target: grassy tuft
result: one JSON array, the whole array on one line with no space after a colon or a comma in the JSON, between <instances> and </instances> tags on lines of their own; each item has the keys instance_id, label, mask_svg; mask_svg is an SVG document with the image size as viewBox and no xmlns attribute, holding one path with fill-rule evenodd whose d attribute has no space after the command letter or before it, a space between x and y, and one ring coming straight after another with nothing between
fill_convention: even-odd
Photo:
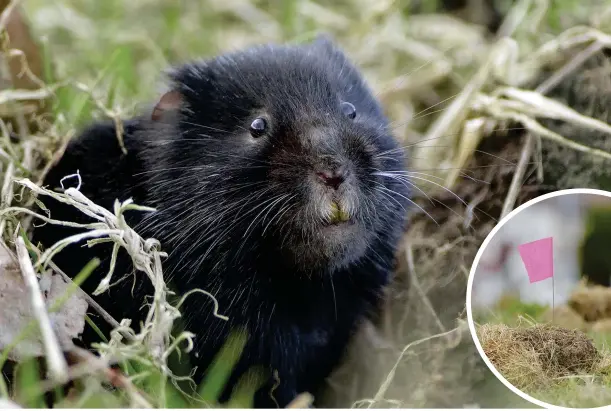
<instances>
[{"instance_id":1,"label":"grassy tuft","mask_svg":"<svg viewBox=\"0 0 611 411\"><path fill-rule=\"evenodd\" d=\"M581 408L608 406L611 402L611 398L608 393L611 388L611 334L608 326L609 318L605 312L596 308L606 307L607 288L582 284L574 290L567 305L559 306L553 309L533 304L524 304L514 299L507 298L490 311L474 312L478 338L485 353L498 372L517 388L537 399L558 406ZM593 311L600 315L592 317Z\"/></svg>"}]
</instances>

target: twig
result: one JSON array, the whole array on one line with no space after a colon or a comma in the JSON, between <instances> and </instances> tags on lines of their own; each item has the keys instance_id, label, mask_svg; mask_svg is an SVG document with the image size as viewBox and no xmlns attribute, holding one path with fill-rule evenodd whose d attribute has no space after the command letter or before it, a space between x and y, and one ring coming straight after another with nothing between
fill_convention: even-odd
<instances>
[{"instance_id":1,"label":"twig","mask_svg":"<svg viewBox=\"0 0 611 411\"><path fill-rule=\"evenodd\" d=\"M388 389L393 379L397 369L401 361L410 348L425 342L438 338L447 336L454 332L461 330L462 327L459 326L451 330L438 334L426 337L412 342L406 345L401 352L396 362L393 367L388 374L386 378L375 395L373 399L369 404L368 408L371 408L373 404L377 402L382 400L384 395Z\"/></svg>"},{"instance_id":2,"label":"twig","mask_svg":"<svg viewBox=\"0 0 611 411\"><path fill-rule=\"evenodd\" d=\"M93 90L84 84L80 83L75 83L72 85L79 90L88 94L97 108L103 112L107 116L112 119L115 126L115 132L118 142L123 154L127 154L127 150L124 143L123 133L124 133L123 121L121 119L119 113L107 108L107 107L94 96Z\"/></svg>"},{"instance_id":3,"label":"twig","mask_svg":"<svg viewBox=\"0 0 611 411\"><path fill-rule=\"evenodd\" d=\"M408 239L406 246L406 256L408 268L410 276L410 280L412 285L422 300L426 308L430 311L435 323L441 332L445 332L446 330L438 316L430 300L425 293L422 288L416 273L413 252L413 248L411 244Z\"/></svg>"},{"instance_id":4,"label":"twig","mask_svg":"<svg viewBox=\"0 0 611 411\"><path fill-rule=\"evenodd\" d=\"M109 367L105 361L86 350L76 346L71 349L70 354L75 356L80 362L85 362L81 365L90 370L101 370L106 378L113 386L125 389L134 404L138 408L152 409L153 407L144 397L133 384L132 381L120 372Z\"/></svg>"},{"instance_id":5,"label":"twig","mask_svg":"<svg viewBox=\"0 0 611 411\"><path fill-rule=\"evenodd\" d=\"M513 209L522 184L522 178L524 175L533 150L533 136L531 132L527 132L519 161L514 173L507 195L505 199L500 217L502 219Z\"/></svg>"},{"instance_id":6,"label":"twig","mask_svg":"<svg viewBox=\"0 0 611 411\"><path fill-rule=\"evenodd\" d=\"M89 305L91 307L106 321L114 328L116 328L120 326L119 322L116 320L88 294L83 290L79 287L77 287L78 293L79 291L81 297L84 298ZM61 275L66 281L72 282L72 279L56 265L53 261L49 261L48 263L54 271ZM124 337L131 340L131 336L121 330Z\"/></svg>"},{"instance_id":7,"label":"twig","mask_svg":"<svg viewBox=\"0 0 611 411\"><path fill-rule=\"evenodd\" d=\"M535 91L545 95L550 91L564 79L584 64L587 60L605 47L603 43L597 41L576 55L568 62L537 87ZM534 138L533 134L529 132L526 136L519 161L513 176L508 193L505 199L500 218L505 217L514 207L521 184L526 171L527 164L532 154L533 148Z\"/></svg>"},{"instance_id":8,"label":"twig","mask_svg":"<svg viewBox=\"0 0 611 411\"><path fill-rule=\"evenodd\" d=\"M14 173L14 164L11 160L6 167L5 176L1 191L0 206L7 207L11 205L13 197L13 184L12 180ZM4 231L6 219L0 216L0 237Z\"/></svg>"},{"instance_id":9,"label":"twig","mask_svg":"<svg viewBox=\"0 0 611 411\"><path fill-rule=\"evenodd\" d=\"M586 62L591 57L603 49L605 45L601 42L594 42L588 47L580 52L572 59L539 85L535 90L536 91L544 95L550 91L565 78L576 70Z\"/></svg>"},{"instance_id":10,"label":"twig","mask_svg":"<svg viewBox=\"0 0 611 411\"><path fill-rule=\"evenodd\" d=\"M42 186L46 177L49 172L61 159L74 135L74 132L71 132L66 135L59 148L54 153L50 161L46 163L39 174L38 180L36 182L36 186Z\"/></svg>"},{"instance_id":11,"label":"twig","mask_svg":"<svg viewBox=\"0 0 611 411\"><path fill-rule=\"evenodd\" d=\"M22 50L16 49L9 49L6 57L12 58L17 57L19 60L22 67L20 73L18 73L18 77L25 75L31 82L35 84L41 88L46 88L46 84L37 76L33 73L29 66L26 54Z\"/></svg>"},{"instance_id":12,"label":"twig","mask_svg":"<svg viewBox=\"0 0 611 411\"><path fill-rule=\"evenodd\" d=\"M25 89L7 90L0 92L0 104L4 104L10 102L20 101L35 100L42 100L52 96L54 87L50 87L43 89L29 90Z\"/></svg>"},{"instance_id":13,"label":"twig","mask_svg":"<svg viewBox=\"0 0 611 411\"><path fill-rule=\"evenodd\" d=\"M16 243L16 247L20 268L26 284L29 289L34 315L39 325L49 367L49 371L53 380L66 381L67 375L67 364L52 328L39 286L38 281L23 238L17 236Z\"/></svg>"}]
</instances>

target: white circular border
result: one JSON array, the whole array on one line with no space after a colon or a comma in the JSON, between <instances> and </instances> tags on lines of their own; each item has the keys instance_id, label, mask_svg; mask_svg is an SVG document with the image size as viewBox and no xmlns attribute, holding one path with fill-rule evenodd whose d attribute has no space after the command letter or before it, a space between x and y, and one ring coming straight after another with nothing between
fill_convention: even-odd
<instances>
[{"instance_id":1,"label":"white circular border","mask_svg":"<svg viewBox=\"0 0 611 411\"><path fill-rule=\"evenodd\" d=\"M497 231L515 215L526 208L541 201L558 196L570 194L588 194L599 195L611 198L611 192L595 189L565 189L546 194L532 199L513 210L496 225L487 236L480 247L476 255L470 270L467 287L466 304L469 330L475 345L481 357L493 374L508 388L513 392L528 401L543 408L560 410L573 409L571 408L549 404L534 398L516 388L501 375L490 361L483 350L476 333L471 307L472 291L472 287L475 271L483 252ZM595 410L611 409L611 404L604 406L589 409ZM581 410L586 410L589 408L578 408Z\"/></svg>"}]
</instances>

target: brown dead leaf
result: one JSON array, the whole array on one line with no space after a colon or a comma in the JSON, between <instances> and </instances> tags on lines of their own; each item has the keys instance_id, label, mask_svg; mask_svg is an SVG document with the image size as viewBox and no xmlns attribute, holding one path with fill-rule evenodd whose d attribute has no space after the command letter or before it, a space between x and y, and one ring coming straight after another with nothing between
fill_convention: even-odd
<instances>
[{"instance_id":1,"label":"brown dead leaf","mask_svg":"<svg viewBox=\"0 0 611 411\"><path fill-rule=\"evenodd\" d=\"M24 328L34 319L30 296L16 261L3 245L0 245L0 331L0 352L9 346L20 334ZM84 299L74 293L57 312L49 314L53 329L62 347L66 348L71 346L73 338L77 338L83 331L85 323L84 318L88 305ZM43 293L47 308L51 307L57 299L62 298L69 285L61 276L49 273L40 280L40 287ZM25 357L45 355L42 344L39 336L33 333L29 339L22 340L9 354L9 359L17 361Z\"/></svg>"}]
</instances>

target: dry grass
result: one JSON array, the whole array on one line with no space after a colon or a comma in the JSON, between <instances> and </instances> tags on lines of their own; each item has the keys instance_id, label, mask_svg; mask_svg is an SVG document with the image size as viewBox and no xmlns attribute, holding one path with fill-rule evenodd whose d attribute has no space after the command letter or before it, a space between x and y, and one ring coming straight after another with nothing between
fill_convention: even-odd
<instances>
[{"instance_id":1,"label":"dry grass","mask_svg":"<svg viewBox=\"0 0 611 411\"><path fill-rule=\"evenodd\" d=\"M542 324L512 327L504 324L486 324L478 327L477 332L484 351L497 370L511 383L517 388L537 399L553 405L574 408L590 408L608 406L611 402L609 391L611 384L611 353L606 343L596 342L583 332L549 324Z\"/></svg>"},{"instance_id":2,"label":"dry grass","mask_svg":"<svg viewBox=\"0 0 611 411\"><path fill-rule=\"evenodd\" d=\"M415 208L383 316L374 324L367 324L355 341L344 364L331 379L325 406L454 406L466 404L513 406L525 405L490 376L475 351L463 321L467 275L476 250L501 214L540 192L553 189L554 181L541 188L542 174L550 174L541 161L541 146L553 147L568 157L578 154L600 165L608 155L603 146L589 147L587 141L574 141L584 130L608 137L608 119L572 106L577 112L542 96L580 70L579 56L598 44L610 44L605 1L577 2L516 1L500 31L509 38L497 41L481 27L444 14L411 13L402 1L343 0L332 5L311 1L241 1L165 2L152 0L60 1L24 0L24 5L48 62L37 74L46 81L29 90L11 88L0 91L0 113L17 111L17 121L6 123L22 136L15 142L4 131L0 144L3 215L11 218L0 218L2 241L12 246L18 224L27 229L32 221L19 211L7 212L8 207L32 205L31 192L15 185L13 180L26 178L37 184L66 142L85 121L101 117L123 118L157 95L154 85L169 62L210 55L264 41L301 41L320 31L331 32L359 65L391 116L394 134L410 148L412 178L419 208ZM126 344L117 340L111 346L115 355L147 356L143 344ZM52 115L27 116L24 102L53 100ZM3 57L22 55L3 42ZM567 129L542 128L550 122L566 124ZM38 127L23 129L26 117ZM157 284L160 293L164 292L163 284Z\"/></svg>"},{"instance_id":3,"label":"dry grass","mask_svg":"<svg viewBox=\"0 0 611 411\"><path fill-rule=\"evenodd\" d=\"M519 327L513 328L506 325L486 324L478 327L477 332L482 348L495 367L508 381L521 390L528 392L550 384L557 378L584 373L588 374L598 368L603 358L588 336L581 331L568 329L552 325L536 325L524 328ZM609 353L605 357L608 362Z\"/></svg>"},{"instance_id":4,"label":"dry grass","mask_svg":"<svg viewBox=\"0 0 611 411\"><path fill-rule=\"evenodd\" d=\"M506 301L491 312L474 312L478 337L484 351L497 370L513 385L535 398L553 405L577 408L608 406L611 402L610 390L611 386L611 338L609 318L604 316L591 316L593 312L599 314L606 303L607 289L582 282L574 291L567 304L553 309L536 305L524 305L517 301Z\"/></svg>"}]
</instances>

